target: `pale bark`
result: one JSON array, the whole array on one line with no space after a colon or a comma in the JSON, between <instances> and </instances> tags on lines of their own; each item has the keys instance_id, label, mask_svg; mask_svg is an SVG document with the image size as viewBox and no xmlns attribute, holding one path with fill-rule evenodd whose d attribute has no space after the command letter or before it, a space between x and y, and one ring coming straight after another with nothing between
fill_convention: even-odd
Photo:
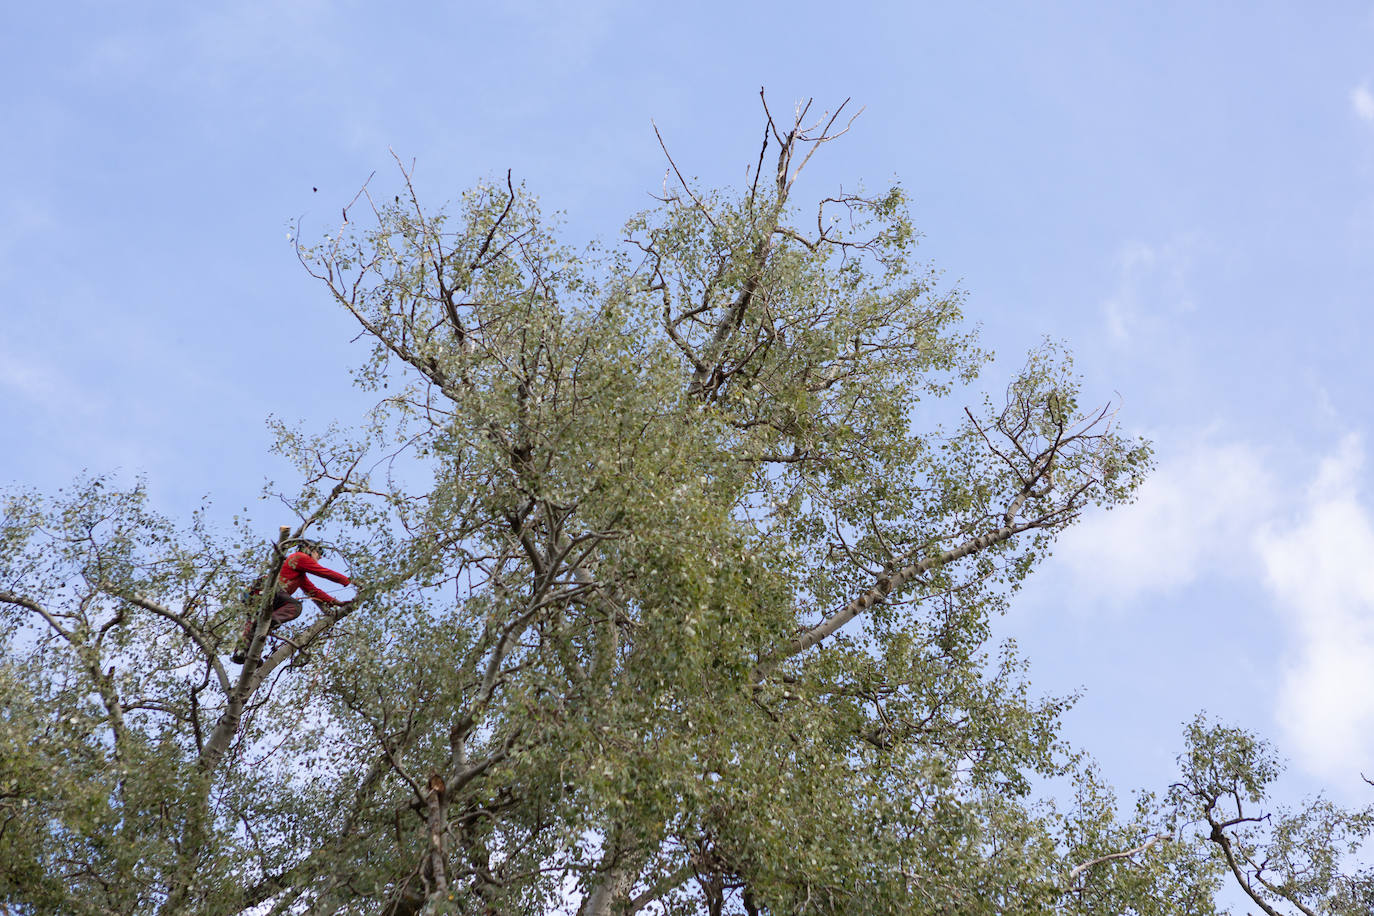
<instances>
[{"instance_id":1,"label":"pale bark","mask_svg":"<svg viewBox=\"0 0 1374 916\"><path fill-rule=\"evenodd\" d=\"M322 616L301 633L293 638L294 646L289 642L284 642L258 665L252 666L254 650L260 651L261 642L265 640L265 636L255 637L249 651L249 659L238 682L230 692L226 708L217 721L200 758L200 766L207 771L216 768L230 747L238 729L247 701L267 677L299 651L295 646L306 647L351 611L342 606L336 606L325 610Z\"/></svg>"}]
</instances>

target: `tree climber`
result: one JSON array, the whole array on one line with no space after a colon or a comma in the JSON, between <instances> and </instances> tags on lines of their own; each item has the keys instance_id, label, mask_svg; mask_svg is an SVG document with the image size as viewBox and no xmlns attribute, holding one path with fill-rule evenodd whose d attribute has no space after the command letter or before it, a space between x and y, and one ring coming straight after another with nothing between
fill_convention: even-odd
<instances>
[{"instance_id":1,"label":"tree climber","mask_svg":"<svg viewBox=\"0 0 1374 916\"><path fill-rule=\"evenodd\" d=\"M323 548L318 543L307 541L300 544L300 549L286 557L278 574L275 594L272 605L269 633L273 632L283 623L296 619L302 611L301 600L292 596L302 590L318 603L336 606L348 604L331 596L310 581L306 574L319 576L346 586L352 583L348 576L323 566L318 562L324 555ZM254 614L250 611L232 657L234 664L241 664L245 662L255 623ZM250 590L250 596L261 595L261 583ZM250 605L257 603L250 600Z\"/></svg>"}]
</instances>

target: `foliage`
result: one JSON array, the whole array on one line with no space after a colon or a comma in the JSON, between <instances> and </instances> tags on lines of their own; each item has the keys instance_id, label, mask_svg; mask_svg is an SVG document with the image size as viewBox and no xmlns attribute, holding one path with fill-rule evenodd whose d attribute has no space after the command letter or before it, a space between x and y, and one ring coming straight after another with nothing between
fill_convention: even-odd
<instances>
[{"instance_id":1,"label":"foliage","mask_svg":"<svg viewBox=\"0 0 1374 916\"><path fill-rule=\"evenodd\" d=\"M1187 729L1187 751L1180 759L1183 780L1171 789L1178 809L1199 827L1200 838L1213 845L1243 892L1267 914L1293 913L1356 916L1374 911L1374 869L1359 864L1357 853L1374 832L1374 805L1351 811L1319 797L1294 810L1262 811L1268 789L1283 769L1271 745L1243 729L1211 724L1201 715Z\"/></svg>"},{"instance_id":2,"label":"foliage","mask_svg":"<svg viewBox=\"0 0 1374 916\"><path fill-rule=\"evenodd\" d=\"M7 647L0 675L0 900L33 913L548 913L880 913L1210 913L1219 861L1178 826L1179 806L1210 817L1186 792L1170 807L1145 796L1124 822L1109 791L1055 737L1069 698L1034 698L1013 646L989 646L992 623L1062 529L1087 509L1126 502L1150 465L1149 446L1119 435L1107 410L1083 410L1068 358L1052 345L1035 350L1000 402L952 414L987 359L963 324L963 300L913 259L915 239L900 189L820 200L814 230L791 196L798 172L815 149L843 133L835 116L807 126L805 108L788 124L766 112L766 145L747 191L706 193L688 186L627 223L628 249L568 251L522 187L480 185L447 211L426 211L408 178L389 204L363 191L337 235L298 254L372 345L356 379L381 399L357 429L316 434L280 427L278 448L301 467L292 538L323 531L360 586L352 606L321 610L277 641L267 636L265 598L244 603L244 584L275 569L290 538L267 544L240 526L215 532L200 513L180 528L150 511L141 485L124 492L97 477L53 498L12 492L0 532L0 624ZM1063 812L1031 792L1036 778L1067 780L1079 801ZM246 613L256 622L250 664L237 671L225 659ZM1327 865L1314 859L1283 872L1319 882ZM1329 821L1284 827L1291 846Z\"/></svg>"}]
</instances>

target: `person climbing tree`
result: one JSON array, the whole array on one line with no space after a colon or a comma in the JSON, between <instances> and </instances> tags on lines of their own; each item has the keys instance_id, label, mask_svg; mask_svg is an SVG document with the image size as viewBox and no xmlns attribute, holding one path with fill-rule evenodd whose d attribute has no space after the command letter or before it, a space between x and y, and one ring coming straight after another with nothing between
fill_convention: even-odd
<instances>
[{"instance_id":1,"label":"person climbing tree","mask_svg":"<svg viewBox=\"0 0 1374 916\"><path fill-rule=\"evenodd\" d=\"M301 600L295 597L296 592L303 591L318 603L330 605L343 605L347 603L333 597L311 582L307 575L316 575L346 586L352 583L348 576L321 565L319 561L325 554L319 543L307 541L300 544L299 549L286 557L279 571L271 611L271 622L269 632L275 631L281 624L296 619L302 611ZM250 610L232 657L234 664L244 664L251 640L255 621ZM261 595L261 585L249 591L251 596Z\"/></svg>"}]
</instances>

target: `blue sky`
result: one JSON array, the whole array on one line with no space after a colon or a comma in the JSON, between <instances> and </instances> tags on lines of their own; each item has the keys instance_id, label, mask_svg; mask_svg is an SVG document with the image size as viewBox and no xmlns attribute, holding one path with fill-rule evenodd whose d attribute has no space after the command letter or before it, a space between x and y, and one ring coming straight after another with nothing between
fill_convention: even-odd
<instances>
[{"instance_id":1,"label":"blue sky","mask_svg":"<svg viewBox=\"0 0 1374 916\"><path fill-rule=\"evenodd\" d=\"M160 507L183 517L206 494L227 514L248 505L269 533L277 521L256 499L265 478L291 479L268 452L267 414L319 424L352 416L363 398L347 388L354 330L294 261L287 230L299 218L308 237L327 231L370 172L387 188L396 179L389 149L417 164L417 184L434 204L508 168L565 217L571 237L615 239L623 218L649 203L666 167L649 123L654 118L685 171L712 185L739 181L758 150L760 85L780 108L801 97L867 106L852 132L816 158L800 194L899 179L910 193L926 256L969 293L969 313L1001 360L991 385L1045 335L1068 341L1094 399L1121 402L1123 424L1154 438L1161 466L1135 506L1089 520L1067 538L1006 620L1046 693L1085 689L1068 731L1121 787L1168 784L1184 721L1200 708L1272 736L1292 763L1292 786L1356 801L1374 764L1374 509L1368 487L1374 442L1368 314L1374 261L1374 3L852 3L362 3L300 2L19 4L7 10L0 40L3 193L0 197L0 480L53 490L84 469L147 473Z\"/></svg>"}]
</instances>

